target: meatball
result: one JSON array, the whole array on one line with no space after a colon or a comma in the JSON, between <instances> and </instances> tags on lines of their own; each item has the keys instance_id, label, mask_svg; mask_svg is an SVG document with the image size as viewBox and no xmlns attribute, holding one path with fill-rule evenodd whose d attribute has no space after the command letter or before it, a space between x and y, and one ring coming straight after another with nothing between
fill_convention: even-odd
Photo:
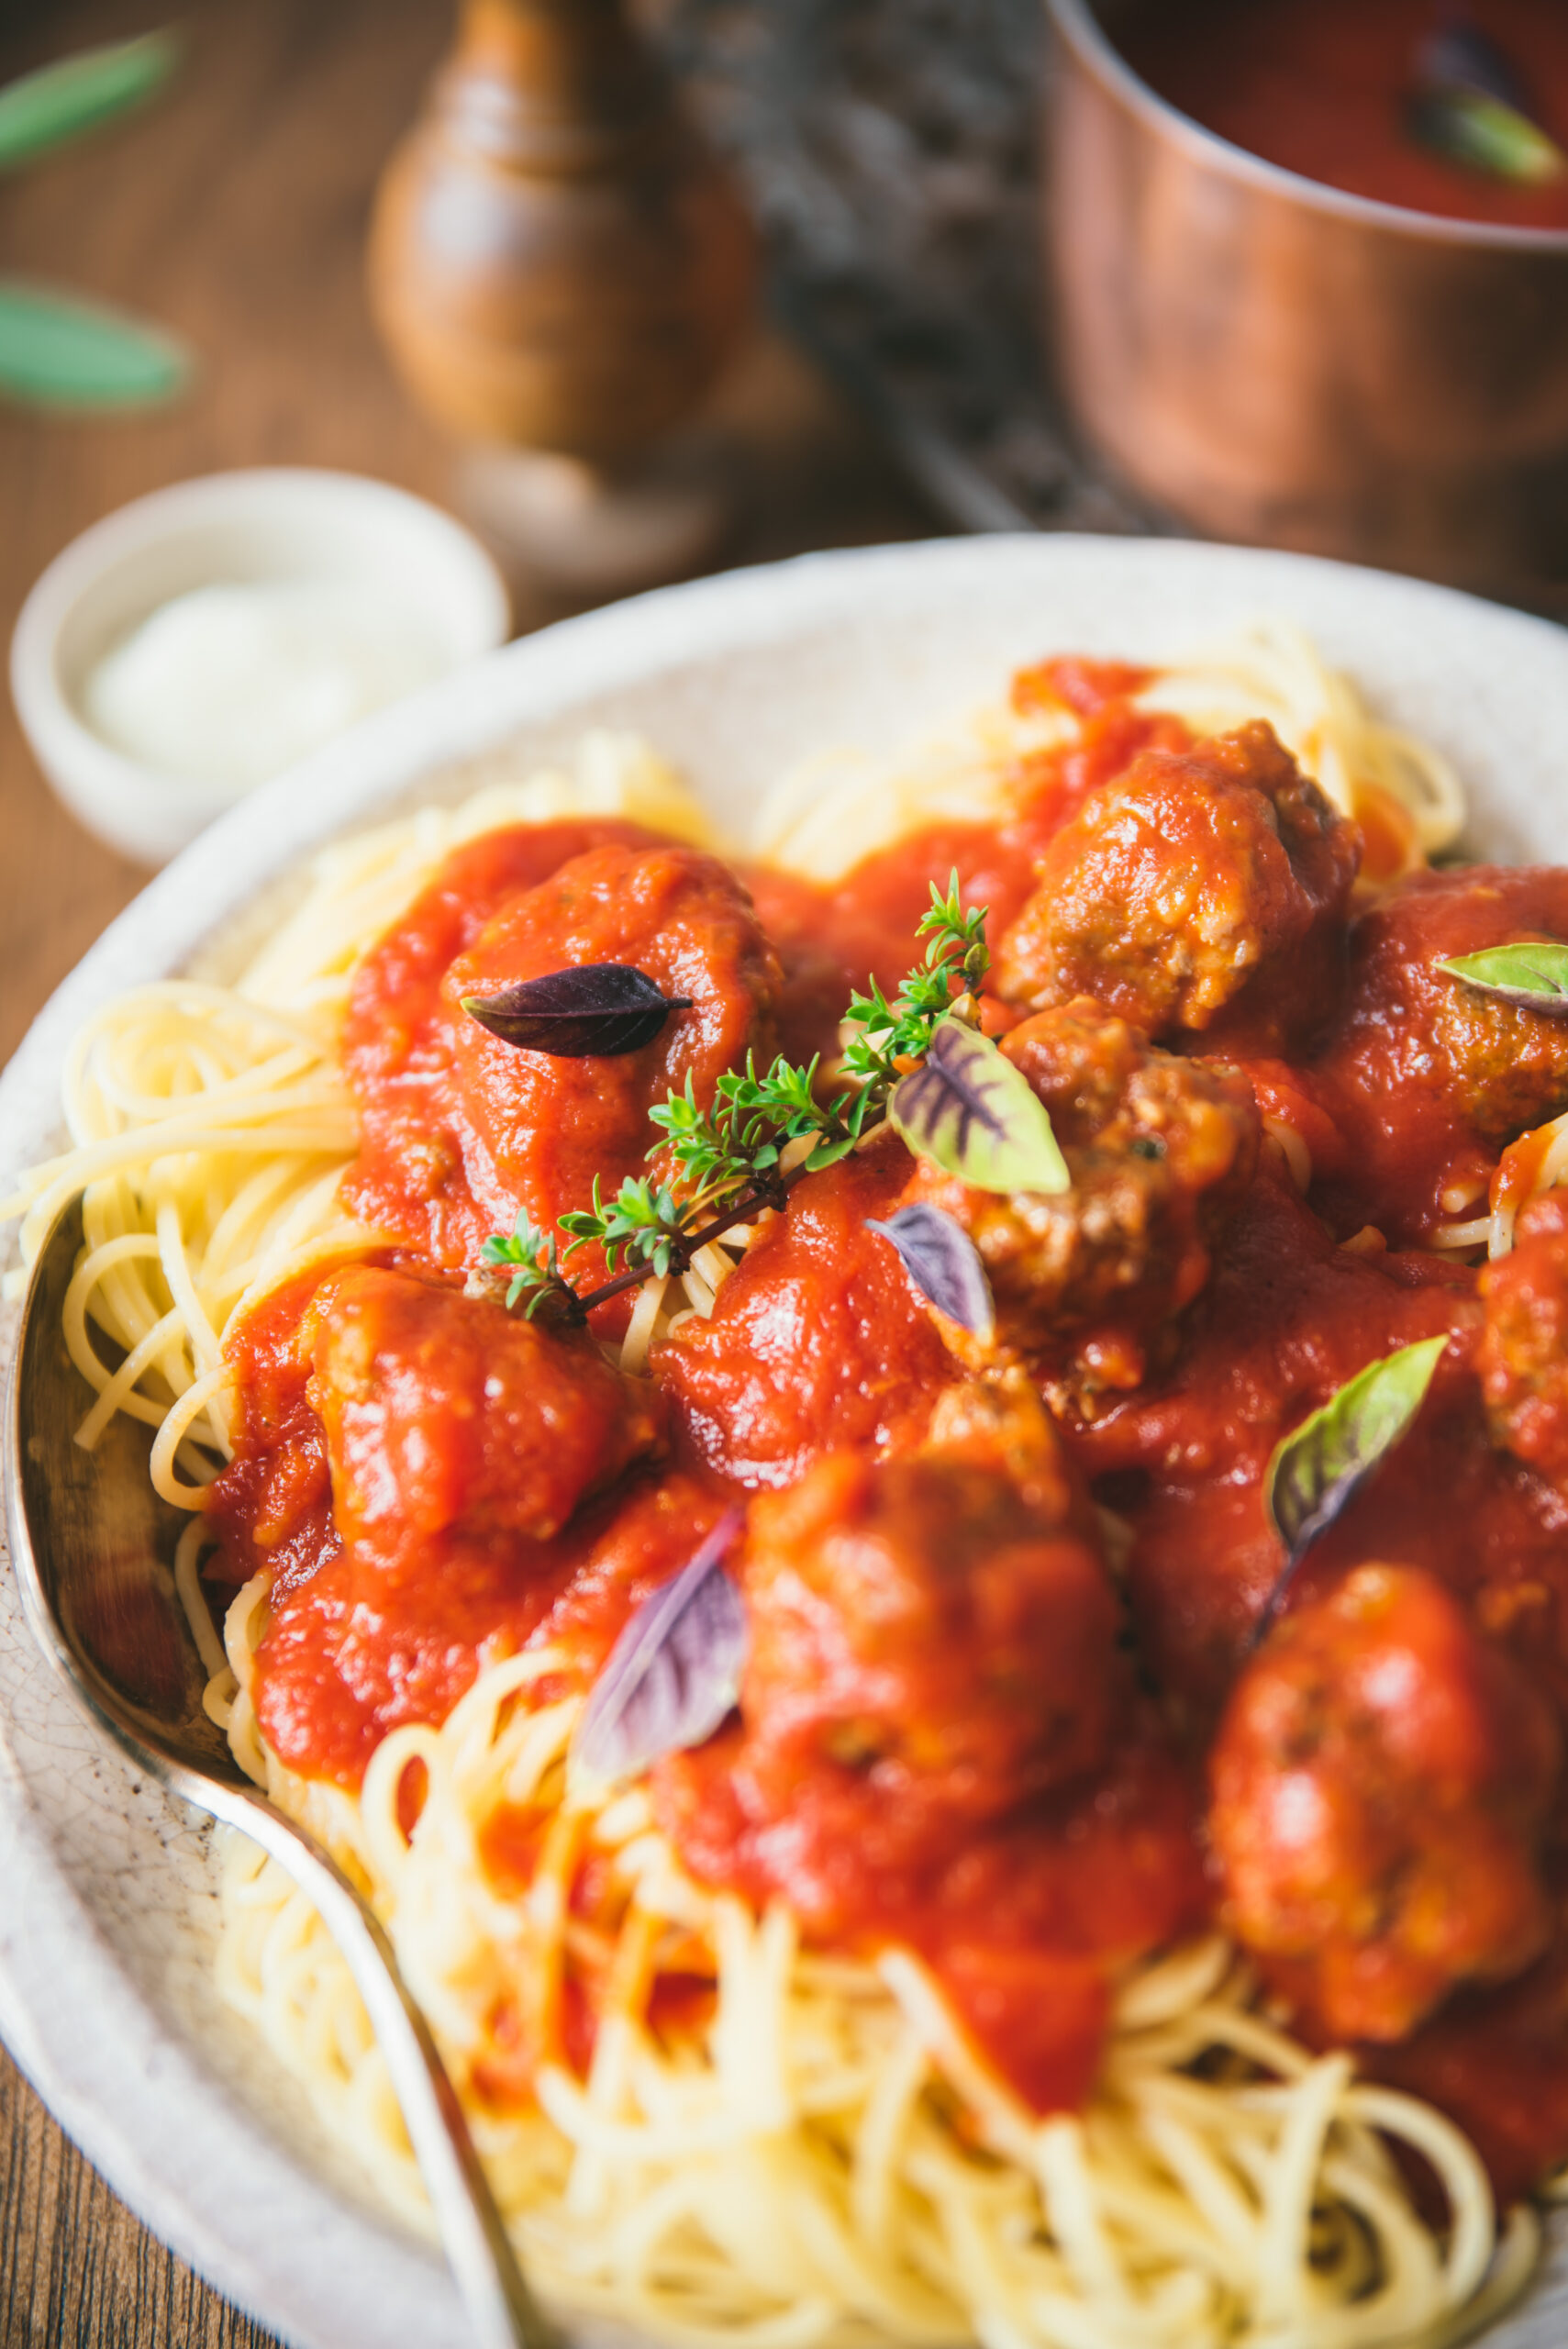
<instances>
[{"instance_id":1,"label":"meatball","mask_svg":"<svg viewBox=\"0 0 1568 2349\"><path fill-rule=\"evenodd\" d=\"M1372 1564L1356 1569L1331 1597L1294 1615L1277 1629L1234 1687L1212 1757L1212 1839L1222 1868L1229 1926L1334 2038L1393 2041L1410 2031L1461 1981L1496 1982L1519 1973L1545 1946L1551 1916L1536 1858L1559 1772L1561 1742L1553 1713L1518 1664L1480 1633L1457 1598L1422 1570Z\"/></svg>"},{"instance_id":2,"label":"meatball","mask_svg":"<svg viewBox=\"0 0 1568 2349\"><path fill-rule=\"evenodd\" d=\"M610 1365L586 1333L548 1331L491 1301L400 1273L356 1266L329 1278L317 1294L301 1333L313 1365L308 1395L326 1429L334 1517L355 1553L394 1572L417 1573L442 1536L477 1542L548 1539L562 1530L580 1502L659 1445L656 1397Z\"/></svg>"},{"instance_id":3,"label":"meatball","mask_svg":"<svg viewBox=\"0 0 1568 2349\"><path fill-rule=\"evenodd\" d=\"M1392 1090L1408 1093L1417 1108L1423 1095L1492 1148L1568 1108L1568 1023L1485 994L1440 968L1441 963L1507 943L1568 941L1568 870L1482 866L1414 875L1379 900L1354 925L1345 1011L1326 1063L1341 1093L1352 1095L1370 1113L1383 1108Z\"/></svg>"},{"instance_id":4,"label":"meatball","mask_svg":"<svg viewBox=\"0 0 1568 2349\"><path fill-rule=\"evenodd\" d=\"M1568 1196L1551 1191L1525 1208L1518 1218L1513 1252L1483 1272L1478 1284L1486 1317L1476 1361L1493 1439L1568 1493Z\"/></svg>"},{"instance_id":5,"label":"meatball","mask_svg":"<svg viewBox=\"0 0 1568 2349\"><path fill-rule=\"evenodd\" d=\"M739 1891L759 1907L782 1898L816 1943L862 1949L897 1939L919 1950L981 2045L1040 2111L1077 2103L1092 2083L1111 1982L1134 1956L1189 1931L1207 1913L1193 1786L1135 1686L1118 1604L1098 1554L1095 1521L1039 1397L1020 1374L951 1386L937 1403L926 1448L879 1463L844 1453L823 1458L792 1491L755 1500L739 1566L752 1636L736 1720L700 1748L664 1756L653 1772L654 1813L696 1879Z\"/></svg>"},{"instance_id":6,"label":"meatball","mask_svg":"<svg viewBox=\"0 0 1568 2349\"><path fill-rule=\"evenodd\" d=\"M364 1221L451 1271L473 1267L488 1235L510 1230L520 1208L541 1228L589 1202L595 1175L612 1195L626 1176L646 1173L650 1108L691 1081L698 1102L710 1102L718 1075L753 1051L763 1060L773 1052L780 968L743 885L717 858L616 825L503 832L484 861L483 841L451 859L443 876L367 959L355 978L345 1052L362 1126L361 1154L346 1177L345 1197ZM672 1014L651 1041L633 1053L568 1060L502 1042L463 1009L463 998L595 962L633 965L691 1007ZM601 1275L597 1251L573 1260L591 1286ZM606 1336L631 1309L617 1299Z\"/></svg>"},{"instance_id":7,"label":"meatball","mask_svg":"<svg viewBox=\"0 0 1568 2349\"><path fill-rule=\"evenodd\" d=\"M1362 913L1351 929L1343 1009L1306 1082L1340 1139L1319 1165L1315 1145L1314 1202L1341 1238L1372 1222L1396 1246L1429 1243L1434 1228L1477 1213L1502 1144L1568 1108L1568 1023L1486 995L1441 968L1442 963L1511 942L1568 941L1568 869L1473 867L1410 876Z\"/></svg>"},{"instance_id":8,"label":"meatball","mask_svg":"<svg viewBox=\"0 0 1568 2349\"><path fill-rule=\"evenodd\" d=\"M717 1077L754 1051L762 1060L772 1053L780 969L743 886L719 860L690 848L604 846L565 863L546 882L506 903L447 972L440 988L466 1121L470 1182L504 1230L522 1205L542 1228L562 1212L587 1205L596 1174L608 1193L646 1168L650 1108L692 1081L697 1100L710 1101ZM654 1041L631 1054L569 1060L511 1046L462 1010L462 1000L566 968L606 962L635 965L671 996L689 998L691 1008L671 1015Z\"/></svg>"},{"instance_id":9,"label":"meatball","mask_svg":"<svg viewBox=\"0 0 1568 2349\"><path fill-rule=\"evenodd\" d=\"M564 863L599 847L648 848L659 844L657 836L641 827L614 818L505 826L480 834L454 850L407 910L354 965L342 1037L345 1064L362 1108L377 1100L379 1089L404 1074L417 1075L428 1061L433 998L445 970L507 902L544 882Z\"/></svg>"},{"instance_id":10,"label":"meatball","mask_svg":"<svg viewBox=\"0 0 1568 2349\"><path fill-rule=\"evenodd\" d=\"M961 1414L949 1446L880 1463L847 1452L826 1456L790 1491L755 1501L740 1569L752 1637L740 1702L746 1740L740 1769L751 1815L788 1820L802 1776L829 1771L885 1814L877 1832L920 1854L1096 1766L1109 1739L1118 1608L1095 1550L1088 1519L1049 1421L1031 1397L1032 1425L990 1429Z\"/></svg>"},{"instance_id":11,"label":"meatball","mask_svg":"<svg viewBox=\"0 0 1568 2349\"><path fill-rule=\"evenodd\" d=\"M906 1152L890 1134L874 1149L797 1183L786 1211L765 1224L720 1290L711 1319L694 1318L652 1353L650 1367L673 1403L685 1440L709 1467L747 1486L779 1486L794 1482L825 1450L854 1443L884 1450L917 1443L925 1435L932 1397L954 1376L954 1365L890 1248L865 1231L866 1221L891 1213L910 1170Z\"/></svg>"},{"instance_id":12,"label":"meatball","mask_svg":"<svg viewBox=\"0 0 1568 2349\"><path fill-rule=\"evenodd\" d=\"M491 1205L475 1201L469 1188L462 1132L465 1120L454 1071L453 1017L440 996L440 982L455 958L471 947L503 907L540 885L563 864L598 847L652 848L658 837L635 825L606 819L511 826L484 833L451 852L429 885L354 967L342 1032L343 1062L361 1122L361 1154L344 1176L343 1197L363 1223L455 1270L470 1264L498 1219Z\"/></svg>"},{"instance_id":13,"label":"meatball","mask_svg":"<svg viewBox=\"0 0 1568 2349\"><path fill-rule=\"evenodd\" d=\"M1430 1033L1450 1067L1461 1108L1480 1139L1494 1149L1568 1108L1568 1029L1562 1020L1485 995L1440 970L1432 974L1439 996ZM1507 942L1518 942L1518 925L1502 924L1514 934Z\"/></svg>"},{"instance_id":14,"label":"meatball","mask_svg":"<svg viewBox=\"0 0 1568 2349\"><path fill-rule=\"evenodd\" d=\"M990 1277L997 1310L997 1344L1050 1377L1064 1380L1080 1404L1102 1391L1138 1386L1172 1323L1206 1283L1215 1240L1251 1179L1258 1150L1258 1114L1245 1077L1151 1047L1140 1031L1085 998L1029 1019L1002 1040L1001 1050L1022 1071L1049 1110L1071 1175L1071 1189L1060 1194L996 1194L974 1188L922 1160L904 1197L944 1208L972 1235Z\"/></svg>"},{"instance_id":15,"label":"meatball","mask_svg":"<svg viewBox=\"0 0 1568 2349\"><path fill-rule=\"evenodd\" d=\"M1332 1001L1347 903L1359 863L1360 838L1260 721L1185 751L1148 749L1120 776L1097 787L1048 845L1037 868L1037 886L1020 916L999 941L995 983L1005 999L1038 1010L1086 993L1154 1036L1207 1030L1226 1011L1251 1051L1271 1051L1322 1017Z\"/></svg>"}]
</instances>

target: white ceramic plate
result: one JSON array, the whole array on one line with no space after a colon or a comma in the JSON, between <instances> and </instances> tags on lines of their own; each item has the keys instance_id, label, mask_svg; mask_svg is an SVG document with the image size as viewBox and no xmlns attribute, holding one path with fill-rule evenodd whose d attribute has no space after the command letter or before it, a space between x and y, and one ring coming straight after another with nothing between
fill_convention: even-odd
<instances>
[{"instance_id":1,"label":"white ceramic plate","mask_svg":"<svg viewBox=\"0 0 1568 2349\"><path fill-rule=\"evenodd\" d=\"M239 807L166 870L117 921L50 1004L0 1082L0 1185L56 1141L58 1066L77 1021L116 990L199 963L220 976L236 966L261 905L286 903L291 874L310 848L397 805L472 788L472 763L504 743L547 754L592 723L635 726L685 769L715 811L739 831L755 797L786 763L822 745L912 745L1002 690L1013 667L1054 650L1166 657L1263 613L1301 622L1389 715L1441 745L1456 761L1473 795L1472 846L1503 859L1568 860L1568 633L1439 588L1299 557L1170 542L1026 538L968 540L821 556L666 591L573 621L511 647L367 724ZM323 2142L304 2103L210 1987L217 1904L206 1834L94 1739L35 1658L0 1560L0 2032L68 2131L144 2220L220 2288L304 2349L457 2349L464 2335L456 2300L436 2255L384 2219ZM1493 2336L1493 2349L1547 2349L1568 2335L1568 2250L1527 2306Z\"/></svg>"}]
</instances>

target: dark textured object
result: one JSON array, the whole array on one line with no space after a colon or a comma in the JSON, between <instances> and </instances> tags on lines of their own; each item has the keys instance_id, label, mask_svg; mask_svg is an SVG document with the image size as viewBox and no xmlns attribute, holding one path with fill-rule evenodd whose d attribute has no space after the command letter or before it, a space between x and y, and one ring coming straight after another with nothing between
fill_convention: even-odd
<instances>
[{"instance_id":1,"label":"dark textured object","mask_svg":"<svg viewBox=\"0 0 1568 2349\"><path fill-rule=\"evenodd\" d=\"M784 321L867 414L938 513L973 531L1043 529L1143 532L1161 524L1075 451L1046 384L1050 359L1040 347L1035 122L1045 39L1040 0L665 0L653 11L668 53L716 137L740 162L768 243L775 302Z\"/></svg>"},{"instance_id":2,"label":"dark textured object","mask_svg":"<svg viewBox=\"0 0 1568 2349\"><path fill-rule=\"evenodd\" d=\"M668 998L648 975L633 966L602 963L570 968L516 985L490 996L462 997L463 1009L487 1030L510 1045L563 1058L614 1057L633 1053L656 1039L672 1012L692 1008L692 998Z\"/></svg>"}]
</instances>

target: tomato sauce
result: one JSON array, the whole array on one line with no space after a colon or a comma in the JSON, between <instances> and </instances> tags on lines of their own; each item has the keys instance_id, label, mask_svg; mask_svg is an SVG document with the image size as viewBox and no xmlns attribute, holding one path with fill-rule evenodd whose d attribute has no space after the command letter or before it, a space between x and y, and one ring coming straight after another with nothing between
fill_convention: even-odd
<instances>
[{"instance_id":1,"label":"tomato sauce","mask_svg":"<svg viewBox=\"0 0 1568 2349\"><path fill-rule=\"evenodd\" d=\"M1474 1599L1495 1628L1526 1647L1568 1700L1568 1516L1556 1492L1489 1443L1475 1387L1473 1358L1482 1319L1473 1273L1419 1253L1365 1256L1341 1248L1279 1174L1262 1176L1236 1221L1173 1374L1069 1436L1098 1497L1136 1531L1129 1567L1138 1630L1155 1675L1198 1720L1209 1719L1231 1684L1285 1559L1264 1514L1262 1482L1278 1440L1370 1361L1445 1330L1451 1340L1418 1427L1313 1551L1297 1588L1304 1600L1366 1557L1428 1567Z\"/></svg>"},{"instance_id":2,"label":"tomato sauce","mask_svg":"<svg viewBox=\"0 0 1568 2349\"><path fill-rule=\"evenodd\" d=\"M1365 1365L1422 1338L1448 1341L1414 1429L1312 1549L1283 1604L1284 1624L1310 1623L1367 1562L1432 1581L1478 1640L1568 1719L1568 1490L1508 1446L1513 1427L1568 1410L1568 1382L1540 1353L1568 1264L1518 1258L1506 1327L1471 1262L1436 1252L1443 1225L1485 1212L1488 1183L1520 1195L1541 1148L1518 1139L1568 1108L1568 1026L1464 989L1440 963L1518 937L1568 939L1568 874L1480 870L1396 878L1324 903L1320 1000L1237 1076L1200 1027L1157 1043L1089 1003L1030 1004L990 978L981 1026L1075 1038L1072 1098L1055 1104L1080 1219L1054 1225L1016 1200L995 1298L1027 1323L1031 1280L1053 1294L1141 1294L1160 1330L1126 1384L1091 1388L1021 1358L987 1382L963 1336L927 1310L879 1224L920 1193L916 1161L889 1131L762 1211L709 1317L688 1316L633 1378L614 1364L628 1300L569 1341L474 1288L482 1244L524 1209L541 1225L649 1164L649 1108L690 1078L698 1099L748 1054L833 1055L847 996L872 978L895 994L935 883L987 909L990 942L1038 924L1045 850L1109 819L1135 760L1175 789L1206 754L1180 722L1141 709L1146 671L1061 660L1018 674L1019 714L1072 713L1075 739L1024 755L1004 821L931 825L827 885L717 861L621 823L512 827L465 846L355 973L344 1050L364 1134L344 1190L383 1243L351 1266L319 1265L261 1299L226 1342L237 1390L235 1457L210 1495L218 1582L267 1575L252 1692L262 1733L288 1768L353 1788L389 1729L443 1720L488 1662L546 1641L563 1656L543 1694L589 1687L632 1610L689 1560L727 1508L747 1513L736 1564L753 1635L738 1714L706 1743L656 1765L652 1798L686 1867L702 1881L789 1903L813 1943L867 1955L903 1946L930 1967L975 2049L1037 2112L1076 2109L1094 2087L1118 1974L1229 1909L1208 1775L1286 1561L1263 1502L1274 1447ZM1497 1986L1463 1978L1413 2028L1359 2054L1459 2117L1510 2193L1568 2153L1568 1897L1556 1845L1539 1854L1561 1919L1545 1955ZM639 1052L575 1061L517 1051L469 1018L463 997L597 960L635 963L686 1005ZM1290 980L1247 893L1262 887L1236 835L1195 825L1196 907L1149 892L1174 963L1205 941L1181 926L1235 900L1251 974L1227 996L1221 1036L1249 1034L1248 1008ZM1244 1140L1208 1221L1196 1295L1170 1271L1205 1174L1172 1124L1218 1090ZM498 2009L481 2091L500 2110L528 2099L544 2027L521 1994ZM485 1825L480 1864L513 1897L539 1865L542 1818L506 1805ZM652 2028L689 2029L712 2009L712 1976L695 1943L653 1985ZM569 1972L549 2044L585 2071L600 1986L587 1957ZM1484 1735L1443 1802L1513 1811ZM573 1884L574 1912L611 1932L603 1864L584 1862ZM1126 938L1087 927L1076 948L1124 982ZM1341 819L1321 805L1312 819L1350 874ZM409 1826L424 1796L412 1771L399 1796Z\"/></svg>"},{"instance_id":3,"label":"tomato sauce","mask_svg":"<svg viewBox=\"0 0 1568 2349\"><path fill-rule=\"evenodd\" d=\"M1560 1913L1553 1950L1516 1982L1497 1991L1459 1993L1440 2016L1399 2045L1359 2048L1358 2060L1369 2074L1429 2100L1464 2128L1481 2154L1503 2207L1527 2194L1563 2159L1568 2106L1568 1914Z\"/></svg>"},{"instance_id":4,"label":"tomato sauce","mask_svg":"<svg viewBox=\"0 0 1568 2349\"><path fill-rule=\"evenodd\" d=\"M871 1152L840 1163L799 1194L787 1213L768 1223L720 1293L712 1319L688 1327L655 1353L655 1374L674 1405L685 1448L711 1472L753 1488L791 1484L823 1448L828 1430L834 1444L885 1450L920 1439L937 1393L953 1379L953 1362L915 1298L890 1244L867 1245L866 1219L891 1215L910 1175L909 1154L890 1137Z\"/></svg>"},{"instance_id":5,"label":"tomato sauce","mask_svg":"<svg viewBox=\"0 0 1568 2349\"><path fill-rule=\"evenodd\" d=\"M568 1534L548 1543L484 1547L461 1542L433 1546L428 1580L388 1594L377 1574L328 1538L302 1578L274 1589L266 1630L257 1650L254 1702L263 1733L289 1767L354 1787L381 1737L405 1722L443 1720L485 1664L534 1642L564 1645L577 1682L590 1682L631 1610L685 1563L721 1513L722 1503L686 1480L666 1476L588 1507Z\"/></svg>"},{"instance_id":6,"label":"tomato sauce","mask_svg":"<svg viewBox=\"0 0 1568 2349\"><path fill-rule=\"evenodd\" d=\"M1432 0L1196 0L1196 5L1144 6L1117 34L1128 61L1161 96L1222 138L1264 160L1332 188L1419 213L1519 228L1568 230L1568 173L1541 184L1521 184L1450 161L1411 137L1407 118L1421 48L1443 25L1446 13ZM1561 148L1568 149L1568 17L1556 0L1489 0L1475 20L1510 63L1540 123Z\"/></svg>"},{"instance_id":7,"label":"tomato sauce","mask_svg":"<svg viewBox=\"0 0 1568 2349\"><path fill-rule=\"evenodd\" d=\"M1568 1025L1458 986L1440 964L1515 941L1552 938L1568 926L1568 873L1555 869L1474 867L1417 875L1366 910L1352 930L1344 1004L1333 1033L1296 1079L1331 1124L1338 1144L1320 1157L1314 1202L1343 1237L1370 1221L1395 1243L1420 1243L1444 1224L1483 1212L1501 1150L1511 1138L1553 1116L1568 1096Z\"/></svg>"},{"instance_id":8,"label":"tomato sauce","mask_svg":"<svg viewBox=\"0 0 1568 2349\"><path fill-rule=\"evenodd\" d=\"M668 1758L656 1772L657 1809L695 1874L743 1890L760 1903L780 1895L831 1943L870 1956L893 1944L915 1949L939 1976L980 2049L1038 2112L1076 2108L1094 2084L1114 1970L1203 1921L1208 1903L1197 1832L1198 1792L1128 1690L1129 1729L1110 1766L1068 1795L1041 1801L998 1827L974 1830L954 1849L934 1835L919 1859L885 1865L878 1858L888 1790L829 1767L802 1769L792 1789L792 1831L784 1837L747 1815L736 1791L740 1733L733 1729L697 1752Z\"/></svg>"}]
</instances>

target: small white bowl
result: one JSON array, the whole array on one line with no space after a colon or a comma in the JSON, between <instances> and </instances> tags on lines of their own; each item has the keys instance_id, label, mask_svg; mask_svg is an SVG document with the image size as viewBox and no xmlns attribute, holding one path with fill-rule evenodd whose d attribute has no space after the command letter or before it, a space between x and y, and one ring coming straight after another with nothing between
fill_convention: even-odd
<instances>
[{"instance_id":1,"label":"small white bowl","mask_svg":"<svg viewBox=\"0 0 1568 2349\"><path fill-rule=\"evenodd\" d=\"M509 603L502 574L478 540L447 514L406 492L369 478L321 469L256 469L204 476L153 493L110 515L71 543L42 573L23 607L11 644L11 686L21 724L39 764L58 795L84 826L114 848L147 863L161 863L182 848L239 796L234 786L167 775L128 759L94 731L83 716L83 689L98 661L143 620L175 596L202 586L288 580L368 585L395 594L424 620L445 669L453 669L502 644L510 632Z\"/></svg>"}]
</instances>

